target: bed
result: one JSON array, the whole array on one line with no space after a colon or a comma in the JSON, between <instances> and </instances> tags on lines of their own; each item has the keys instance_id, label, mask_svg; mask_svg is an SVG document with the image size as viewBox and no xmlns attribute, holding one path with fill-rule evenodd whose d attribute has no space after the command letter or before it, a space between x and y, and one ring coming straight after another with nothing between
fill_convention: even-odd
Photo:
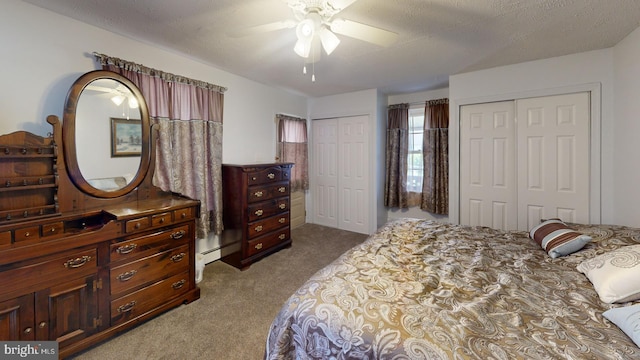
<instances>
[{"instance_id":1,"label":"bed","mask_svg":"<svg viewBox=\"0 0 640 360\"><path fill-rule=\"evenodd\" d=\"M576 268L620 249L640 247L640 229L618 226L569 224L579 233L588 235L591 240L571 253L553 258L523 231L506 232L483 227L470 227L416 219L402 219L388 223L367 239L318 272L290 297L272 323L267 339L265 359L604 359L640 359L640 350L628 335L602 314L609 309L638 308L637 301L604 302L592 279ZM640 322L636 321L635 329L640 329ZM631 276L640 278L639 272Z\"/></svg>"}]
</instances>

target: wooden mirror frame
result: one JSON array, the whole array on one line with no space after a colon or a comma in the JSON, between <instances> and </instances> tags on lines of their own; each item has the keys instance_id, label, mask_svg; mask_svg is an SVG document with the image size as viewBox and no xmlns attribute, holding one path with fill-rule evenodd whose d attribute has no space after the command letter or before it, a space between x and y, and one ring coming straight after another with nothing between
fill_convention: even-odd
<instances>
[{"instance_id":1,"label":"wooden mirror frame","mask_svg":"<svg viewBox=\"0 0 640 360\"><path fill-rule=\"evenodd\" d=\"M114 72L103 70L96 70L87 73L78 78L69 90L64 110L62 132L64 157L68 174L71 180L77 188L89 195L100 198L116 198L126 195L139 186L145 178L150 166L151 158L150 124L147 104L138 87L126 77ZM111 191L101 190L90 185L84 177L79 167L77 156L76 137L76 109L82 93L86 86L99 79L111 79L119 82L128 88L136 98L138 102L141 116L142 146L138 171L132 180L122 188Z\"/></svg>"}]
</instances>

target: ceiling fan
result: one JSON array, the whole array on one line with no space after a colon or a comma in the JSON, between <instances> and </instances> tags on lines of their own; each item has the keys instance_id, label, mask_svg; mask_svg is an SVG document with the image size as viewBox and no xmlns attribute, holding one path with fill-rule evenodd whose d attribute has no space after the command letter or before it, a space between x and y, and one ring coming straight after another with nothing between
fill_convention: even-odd
<instances>
[{"instance_id":1,"label":"ceiling fan","mask_svg":"<svg viewBox=\"0 0 640 360\"><path fill-rule=\"evenodd\" d=\"M357 0L281 0L286 2L292 10L295 20L293 19L264 24L239 30L233 34L237 36L244 36L290 28L296 28L297 41L293 50L308 62L316 62L320 57L320 46L328 55L333 52L340 42L336 34L347 36L381 46L388 46L395 41L397 34L393 32L354 21L334 17Z\"/></svg>"}]
</instances>

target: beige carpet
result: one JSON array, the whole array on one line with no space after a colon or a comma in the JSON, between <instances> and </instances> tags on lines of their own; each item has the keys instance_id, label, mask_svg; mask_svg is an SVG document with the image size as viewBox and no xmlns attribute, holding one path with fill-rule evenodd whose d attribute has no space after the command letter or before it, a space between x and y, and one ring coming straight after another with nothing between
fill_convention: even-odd
<instances>
[{"instance_id":1,"label":"beige carpet","mask_svg":"<svg viewBox=\"0 0 640 360\"><path fill-rule=\"evenodd\" d=\"M191 304L179 307L149 321L119 336L77 355L75 359L123 359L166 359L179 360L186 359L257 360L263 357L267 333L272 321L287 298L313 274L347 250L366 239L366 235L358 234L312 224L307 224L292 230L293 247L275 253L252 265L248 270L240 271L220 261L208 264L205 268L203 281L199 285L201 289L201 298Z\"/></svg>"}]
</instances>

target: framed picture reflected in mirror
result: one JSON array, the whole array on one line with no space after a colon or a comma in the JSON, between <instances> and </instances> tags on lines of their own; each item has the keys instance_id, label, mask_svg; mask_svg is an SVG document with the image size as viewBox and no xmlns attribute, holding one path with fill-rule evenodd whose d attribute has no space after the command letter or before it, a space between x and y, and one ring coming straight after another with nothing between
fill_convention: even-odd
<instances>
[{"instance_id":1,"label":"framed picture reflected in mirror","mask_svg":"<svg viewBox=\"0 0 640 360\"><path fill-rule=\"evenodd\" d=\"M140 156L142 148L142 129L141 120L129 120L122 118L111 118L111 157Z\"/></svg>"}]
</instances>

